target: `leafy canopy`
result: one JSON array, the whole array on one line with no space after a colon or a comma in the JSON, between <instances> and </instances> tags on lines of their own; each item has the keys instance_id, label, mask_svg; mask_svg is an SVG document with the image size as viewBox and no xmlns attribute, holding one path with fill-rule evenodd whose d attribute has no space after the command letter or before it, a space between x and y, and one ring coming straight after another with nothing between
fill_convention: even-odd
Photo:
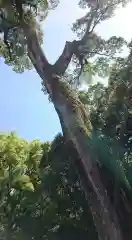
<instances>
[{"instance_id":1,"label":"leafy canopy","mask_svg":"<svg viewBox=\"0 0 132 240\"><path fill-rule=\"evenodd\" d=\"M109 74L109 69L111 62L115 57L116 53L121 51L123 46L127 44L123 38L114 36L107 40L104 39L96 33L96 26L103 21L108 19L113 16L115 10L118 5L127 3L128 2L123 0L121 1L117 0L107 1L100 0L99 2L93 1L83 0L79 2L79 6L86 9L87 11L86 15L80 19L77 20L73 25L73 30L77 33L79 41L76 42L76 49L73 56L72 61L72 70L68 67L68 72L64 73L67 80L76 85L80 84L80 81L85 81L89 82L92 76L97 74L104 77ZM6 32L6 39L8 44L11 51L11 59L9 55L9 50L2 39L0 43L1 44L0 53L4 58L6 64L13 66L13 70L17 72L22 72L26 69L31 69L32 65L29 59L28 54L28 50L26 44L26 40L23 31L20 19L20 15L28 24L31 24L36 30L41 44L43 39L41 28L41 23L46 17L50 9L54 9L58 4L58 0L25 0L21 1L15 0L14 1L8 0L0 0L0 8L4 14L4 18L1 18L1 32ZM84 74L85 71L89 74Z\"/></svg>"}]
</instances>

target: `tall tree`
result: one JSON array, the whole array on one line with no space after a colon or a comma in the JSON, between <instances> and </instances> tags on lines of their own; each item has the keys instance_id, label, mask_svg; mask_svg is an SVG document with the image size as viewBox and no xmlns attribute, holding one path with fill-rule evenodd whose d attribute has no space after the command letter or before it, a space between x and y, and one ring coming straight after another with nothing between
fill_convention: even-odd
<instances>
[{"instance_id":1,"label":"tall tree","mask_svg":"<svg viewBox=\"0 0 132 240\"><path fill-rule=\"evenodd\" d=\"M94 30L97 24L111 17L117 5L123 1L116 0L91 2L84 0L79 2L81 7L89 6L88 13L82 18L78 20L74 26L75 30L81 29L81 36L79 40L71 42L66 42L66 44L62 54L53 66L49 63L40 45L41 37L38 24L31 9L33 8L38 9L38 13L43 11L46 14L49 4L53 7L54 3L58 3L52 1L26 0L21 1L17 0L0 0L1 16L1 29L4 33L4 42L8 51L6 51L2 45L1 51L7 63L16 65L15 67L17 71L22 71L26 63L30 69L29 58L42 80L42 84L47 91L53 103L59 117L62 128L64 132L73 143L80 157L83 168L87 178L87 182L90 187L91 191L87 191L88 199L95 225L97 229L100 239L118 240L122 239L119 225L117 217L109 202L109 199L103 186L96 165L96 157L93 153L89 141L92 129L88 114L87 114L84 106L79 99L76 93L74 92L69 84L63 81L63 79L69 64L72 59L77 66L81 66L75 72L75 79L81 73L85 65L90 66L90 59L96 56L97 54L106 56L105 61L111 60L113 56L122 46L126 42L121 38L112 37L107 41L98 36ZM97 58L98 66L102 64L102 59ZM92 71L97 72L99 68L95 67ZM32 8L27 10L25 4ZM10 57L6 55L9 51Z\"/></svg>"}]
</instances>

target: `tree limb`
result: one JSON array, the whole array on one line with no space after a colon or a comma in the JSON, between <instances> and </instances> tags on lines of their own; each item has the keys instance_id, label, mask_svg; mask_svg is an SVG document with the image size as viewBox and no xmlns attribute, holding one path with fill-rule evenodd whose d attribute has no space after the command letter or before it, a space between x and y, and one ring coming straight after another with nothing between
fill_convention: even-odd
<instances>
[{"instance_id":1,"label":"tree limb","mask_svg":"<svg viewBox=\"0 0 132 240\"><path fill-rule=\"evenodd\" d=\"M36 62L37 62L36 59L37 59L39 63L40 61L41 59L43 63L43 68L45 68L45 70L51 66L48 61L44 53L41 48L37 35L36 30L31 26L24 22L22 22L22 27L24 31L24 33L26 37L28 48L29 52L32 53L32 60ZM36 47L38 51L39 49L39 53L36 57L36 50L35 52Z\"/></svg>"},{"instance_id":2,"label":"tree limb","mask_svg":"<svg viewBox=\"0 0 132 240\"><path fill-rule=\"evenodd\" d=\"M65 72L70 62L72 57L76 50L76 41L72 41L74 42L66 42L64 49L61 55L58 59L54 65L54 72L59 75L63 75Z\"/></svg>"},{"instance_id":3,"label":"tree limb","mask_svg":"<svg viewBox=\"0 0 132 240\"><path fill-rule=\"evenodd\" d=\"M93 31L95 27L100 21L103 14L107 11L108 7L110 7L117 4L118 3L116 3L108 6L104 9L101 11L101 15L97 20L93 26L91 30L90 29L91 26L96 13L98 9L98 6L92 10L90 19L88 20L88 15L89 13L86 14L85 17L81 18L79 21L87 19L86 21L88 21L86 29L84 35L81 40L71 42L67 41L65 45L64 49L62 53L54 65L49 64L48 60L47 59L40 46L35 29L34 29L26 23L23 23L22 26L25 32L25 34L27 38L29 53L29 55L32 51L32 57L30 57L32 60L32 62L40 76L43 76L43 71L48 72L52 75L52 73L61 76L64 74L72 58L73 54L74 54L77 56L78 47L84 44L85 44L88 39L88 35ZM34 48L35 48L39 49L39 53L40 52L38 56L35 56L35 53ZM43 68L40 64L37 64L39 62L43 63ZM34 59L35 59L35 62L37 58L38 60L36 64L33 60ZM96 53L100 55L104 55L106 54ZM41 59L38 59L40 57L41 55ZM123 0L119 1L122 2L122 1ZM42 77L41 77L42 79L44 78ZM41 70L40 67L41 66Z\"/></svg>"},{"instance_id":4,"label":"tree limb","mask_svg":"<svg viewBox=\"0 0 132 240\"><path fill-rule=\"evenodd\" d=\"M87 26L84 35L81 40L77 41L70 42L66 42L64 49L61 55L54 65L54 72L59 75L63 75L65 72L70 62L73 55L74 53L77 57L77 53L76 55L79 46L81 45L85 45L88 39L88 35L92 33L97 24L100 22L101 18L106 11L107 11L108 7L112 7L112 6L117 4L116 2L115 4L107 6L106 8L101 11L101 15L99 17L95 22L92 28L93 29L90 29L94 18L97 12L99 5L97 4L96 8L93 9L91 13L91 16L89 20L87 19L89 14L88 12L83 18L78 19L79 24L83 24L83 23L87 22Z\"/></svg>"}]
</instances>

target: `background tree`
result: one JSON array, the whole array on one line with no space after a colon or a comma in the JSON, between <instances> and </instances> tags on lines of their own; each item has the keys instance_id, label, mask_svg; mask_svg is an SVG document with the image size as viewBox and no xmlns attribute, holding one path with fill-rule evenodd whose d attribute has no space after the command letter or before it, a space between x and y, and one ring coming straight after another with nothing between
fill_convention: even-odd
<instances>
[{"instance_id":1,"label":"background tree","mask_svg":"<svg viewBox=\"0 0 132 240\"><path fill-rule=\"evenodd\" d=\"M90 236L97 240L97 234L94 227L90 210L87 212L88 207L78 174L75 170L73 173L74 165L70 158L74 159L77 156L71 147L64 142L63 136L58 135L51 145L48 143L39 143L34 141L30 143L18 138L15 134L11 133L12 134L4 134L0 136L1 148L0 192L0 223L1 221L0 232L1 239L52 239L66 237L66 231L69 238L77 237L77 239L86 238ZM37 171L36 168L36 163L38 163ZM72 155L68 155L70 151ZM34 178L36 179L35 184L34 183ZM9 168L9 162L11 167ZM89 219L87 217L89 213Z\"/></svg>"},{"instance_id":2,"label":"background tree","mask_svg":"<svg viewBox=\"0 0 132 240\"><path fill-rule=\"evenodd\" d=\"M102 180L109 194L111 191L111 201L116 198L116 208L119 215L119 220L123 223L122 228L123 230L125 225L123 222L124 216L128 216L124 219L128 219L126 231L127 235L127 239L131 238L131 227L130 223L131 213L131 192L130 187L128 192L123 186L124 184L121 179L126 179L122 176L119 181L119 174L115 165L117 159L120 159L120 165L125 169L125 173L130 185L131 185L131 144L131 105L131 41L128 45L129 49L129 55L125 58L117 58L117 61L113 65L111 69L110 76L106 87L99 83L94 85L89 88L88 92L80 92L80 98L84 103L90 110L90 117L93 128L103 140L101 142L94 138L93 139L93 144L95 147L98 157L105 168L103 166L103 174L101 174ZM123 191L117 190L121 182L122 182ZM114 151L113 152L114 147L116 149L118 156L113 155ZM108 168L113 175L108 175ZM109 148L109 156L108 153L108 148L106 152L106 148L107 144ZM109 182L106 180L108 176L110 176ZM126 206L127 210L124 211L124 206ZM103 148L103 141L105 145ZM123 210L122 214L119 212ZM101 153L98 155L98 151ZM112 196L114 193L114 199ZM104 153L101 155L102 151ZM94 142L95 140L98 142Z\"/></svg>"}]
</instances>

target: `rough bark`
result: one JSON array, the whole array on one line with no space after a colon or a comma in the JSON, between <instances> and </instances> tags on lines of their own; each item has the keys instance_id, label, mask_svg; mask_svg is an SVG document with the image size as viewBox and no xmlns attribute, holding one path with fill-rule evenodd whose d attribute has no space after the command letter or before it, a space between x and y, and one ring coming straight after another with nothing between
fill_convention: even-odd
<instances>
[{"instance_id":1,"label":"rough bark","mask_svg":"<svg viewBox=\"0 0 132 240\"><path fill-rule=\"evenodd\" d=\"M64 50L62 54L54 66L49 64L39 44L35 30L23 23L24 32L27 39L27 43L29 52L29 56L36 70L42 79L43 83L47 90L52 100L61 122L62 127L67 131L68 135L73 143L80 157L82 165L84 169L88 183L90 187L87 193L89 204L92 214L95 225L98 233L99 239L104 240L121 240L122 238L120 227L118 221L116 214L113 210L106 192L104 187L100 179L100 175L96 166L96 160L91 148L89 144L89 135L91 131L91 126L89 122L86 128L86 120L88 123L88 117L85 111L83 104L79 100L76 94L72 91L70 87L60 80L59 76L61 77L65 71L71 59L76 47L77 43L75 41L71 43L67 42Z\"/></svg>"}]
</instances>

